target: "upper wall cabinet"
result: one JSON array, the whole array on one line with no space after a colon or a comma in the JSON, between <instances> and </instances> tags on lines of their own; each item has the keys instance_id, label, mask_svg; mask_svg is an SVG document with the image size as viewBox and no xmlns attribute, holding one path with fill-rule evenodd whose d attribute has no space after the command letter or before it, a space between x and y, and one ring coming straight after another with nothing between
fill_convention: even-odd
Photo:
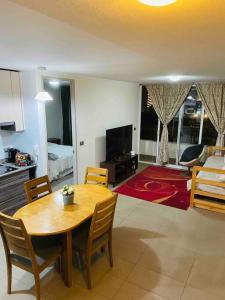
<instances>
[{"instance_id":1,"label":"upper wall cabinet","mask_svg":"<svg viewBox=\"0 0 225 300\"><path fill-rule=\"evenodd\" d=\"M14 131L20 131L24 130L23 110L21 94L20 77L20 73L12 71L0 70L0 126L5 123L15 123ZM5 129L9 129L10 127L5 127ZM4 130L4 126L0 128Z\"/></svg>"}]
</instances>

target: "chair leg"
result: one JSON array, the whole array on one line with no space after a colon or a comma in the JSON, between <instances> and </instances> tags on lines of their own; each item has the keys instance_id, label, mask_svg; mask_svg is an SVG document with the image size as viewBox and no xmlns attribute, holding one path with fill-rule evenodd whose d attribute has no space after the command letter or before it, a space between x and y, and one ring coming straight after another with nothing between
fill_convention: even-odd
<instances>
[{"instance_id":1,"label":"chair leg","mask_svg":"<svg viewBox=\"0 0 225 300\"><path fill-rule=\"evenodd\" d=\"M7 263L7 293L10 294L11 294L12 280L12 265L11 263Z\"/></svg>"},{"instance_id":2,"label":"chair leg","mask_svg":"<svg viewBox=\"0 0 225 300\"><path fill-rule=\"evenodd\" d=\"M60 273L62 271L61 268L61 256L59 256L55 263L55 267L56 271Z\"/></svg>"},{"instance_id":3,"label":"chair leg","mask_svg":"<svg viewBox=\"0 0 225 300\"><path fill-rule=\"evenodd\" d=\"M109 257L110 266L113 267L113 262L112 247L112 238L110 237L108 241L108 245Z\"/></svg>"},{"instance_id":4,"label":"chair leg","mask_svg":"<svg viewBox=\"0 0 225 300\"><path fill-rule=\"evenodd\" d=\"M35 285L36 296L36 300L40 300L40 279L39 274L35 273L34 275Z\"/></svg>"},{"instance_id":5,"label":"chair leg","mask_svg":"<svg viewBox=\"0 0 225 300\"><path fill-rule=\"evenodd\" d=\"M91 255L87 254L86 257L86 261L87 277L87 283L88 289L91 289L92 288L91 275Z\"/></svg>"},{"instance_id":6,"label":"chair leg","mask_svg":"<svg viewBox=\"0 0 225 300\"><path fill-rule=\"evenodd\" d=\"M78 252L75 252L77 264L79 269L82 270L84 269L85 265L84 263L82 254Z\"/></svg>"},{"instance_id":7,"label":"chair leg","mask_svg":"<svg viewBox=\"0 0 225 300\"><path fill-rule=\"evenodd\" d=\"M189 165L188 170L188 175L191 176L192 172L191 171L191 167Z\"/></svg>"}]
</instances>

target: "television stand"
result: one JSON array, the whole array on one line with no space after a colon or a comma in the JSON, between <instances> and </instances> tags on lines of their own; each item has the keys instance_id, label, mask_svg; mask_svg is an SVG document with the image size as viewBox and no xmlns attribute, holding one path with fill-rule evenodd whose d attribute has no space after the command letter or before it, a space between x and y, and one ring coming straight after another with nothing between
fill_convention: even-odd
<instances>
[{"instance_id":1,"label":"television stand","mask_svg":"<svg viewBox=\"0 0 225 300\"><path fill-rule=\"evenodd\" d=\"M114 186L119 183L126 179L132 175L135 174L138 167L138 156L137 154L133 156L124 156L122 160L105 161L100 163L100 167L103 168L108 169L109 175L109 183L110 183Z\"/></svg>"},{"instance_id":2,"label":"television stand","mask_svg":"<svg viewBox=\"0 0 225 300\"><path fill-rule=\"evenodd\" d=\"M122 162L126 161L131 158L131 155L129 154L124 154L126 155L122 155L114 158L112 161L118 162Z\"/></svg>"}]
</instances>

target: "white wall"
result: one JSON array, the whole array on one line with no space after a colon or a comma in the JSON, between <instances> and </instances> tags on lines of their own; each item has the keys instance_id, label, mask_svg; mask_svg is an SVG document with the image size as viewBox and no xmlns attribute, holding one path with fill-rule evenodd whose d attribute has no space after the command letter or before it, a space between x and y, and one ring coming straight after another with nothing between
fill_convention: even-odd
<instances>
[{"instance_id":1,"label":"white wall","mask_svg":"<svg viewBox=\"0 0 225 300\"><path fill-rule=\"evenodd\" d=\"M140 140L139 149L139 153L145 155L147 155L156 156L157 152L157 143L156 141L146 140Z\"/></svg>"},{"instance_id":2,"label":"white wall","mask_svg":"<svg viewBox=\"0 0 225 300\"><path fill-rule=\"evenodd\" d=\"M84 172L87 166L99 166L100 162L105 160L106 155L105 150L105 135L106 129L132 124L136 127L136 131L133 131L133 148L137 153L138 145L138 120L139 98L139 85L133 83L86 77L75 78L75 93L76 113L77 135L77 149L78 171L78 182L83 182ZM84 146L80 146L80 141L84 141Z\"/></svg>"},{"instance_id":3,"label":"white wall","mask_svg":"<svg viewBox=\"0 0 225 300\"><path fill-rule=\"evenodd\" d=\"M4 159L7 155L4 151L4 148L13 147L13 145L11 145L11 133L9 132L0 130L0 159Z\"/></svg>"},{"instance_id":4,"label":"white wall","mask_svg":"<svg viewBox=\"0 0 225 300\"><path fill-rule=\"evenodd\" d=\"M46 102L45 106L46 112L47 135L48 138L53 138L51 137L60 138L62 142L63 138L63 120L62 113L61 94L61 90L60 86L52 87L48 84L46 82L45 86L45 90L47 90L53 98L55 100L53 101Z\"/></svg>"}]
</instances>

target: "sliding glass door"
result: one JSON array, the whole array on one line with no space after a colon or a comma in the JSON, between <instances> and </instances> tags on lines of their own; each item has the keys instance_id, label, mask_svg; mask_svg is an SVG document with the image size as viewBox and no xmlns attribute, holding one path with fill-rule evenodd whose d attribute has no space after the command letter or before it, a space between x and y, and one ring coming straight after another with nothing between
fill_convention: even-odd
<instances>
[{"instance_id":1,"label":"sliding glass door","mask_svg":"<svg viewBox=\"0 0 225 300\"><path fill-rule=\"evenodd\" d=\"M185 100L179 112L179 119L178 134L177 147L176 164L178 164L181 156L185 149L193 145L201 143L202 129L204 114L204 108L201 101L197 96L197 92L195 87L192 87L191 91Z\"/></svg>"},{"instance_id":2,"label":"sliding glass door","mask_svg":"<svg viewBox=\"0 0 225 300\"><path fill-rule=\"evenodd\" d=\"M197 93L195 85L193 85L183 104L175 116L168 125L169 143L169 164L179 165L180 158L185 149L190 146L202 143L207 146L216 144L217 133L206 113L203 105ZM143 87L142 94L141 130L140 139L140 160L146 162L157 163L159 151L161 134L162 130L162 125L152 105L150 97L147 92L147 88Z\"/></svg>"}]
</instances>

